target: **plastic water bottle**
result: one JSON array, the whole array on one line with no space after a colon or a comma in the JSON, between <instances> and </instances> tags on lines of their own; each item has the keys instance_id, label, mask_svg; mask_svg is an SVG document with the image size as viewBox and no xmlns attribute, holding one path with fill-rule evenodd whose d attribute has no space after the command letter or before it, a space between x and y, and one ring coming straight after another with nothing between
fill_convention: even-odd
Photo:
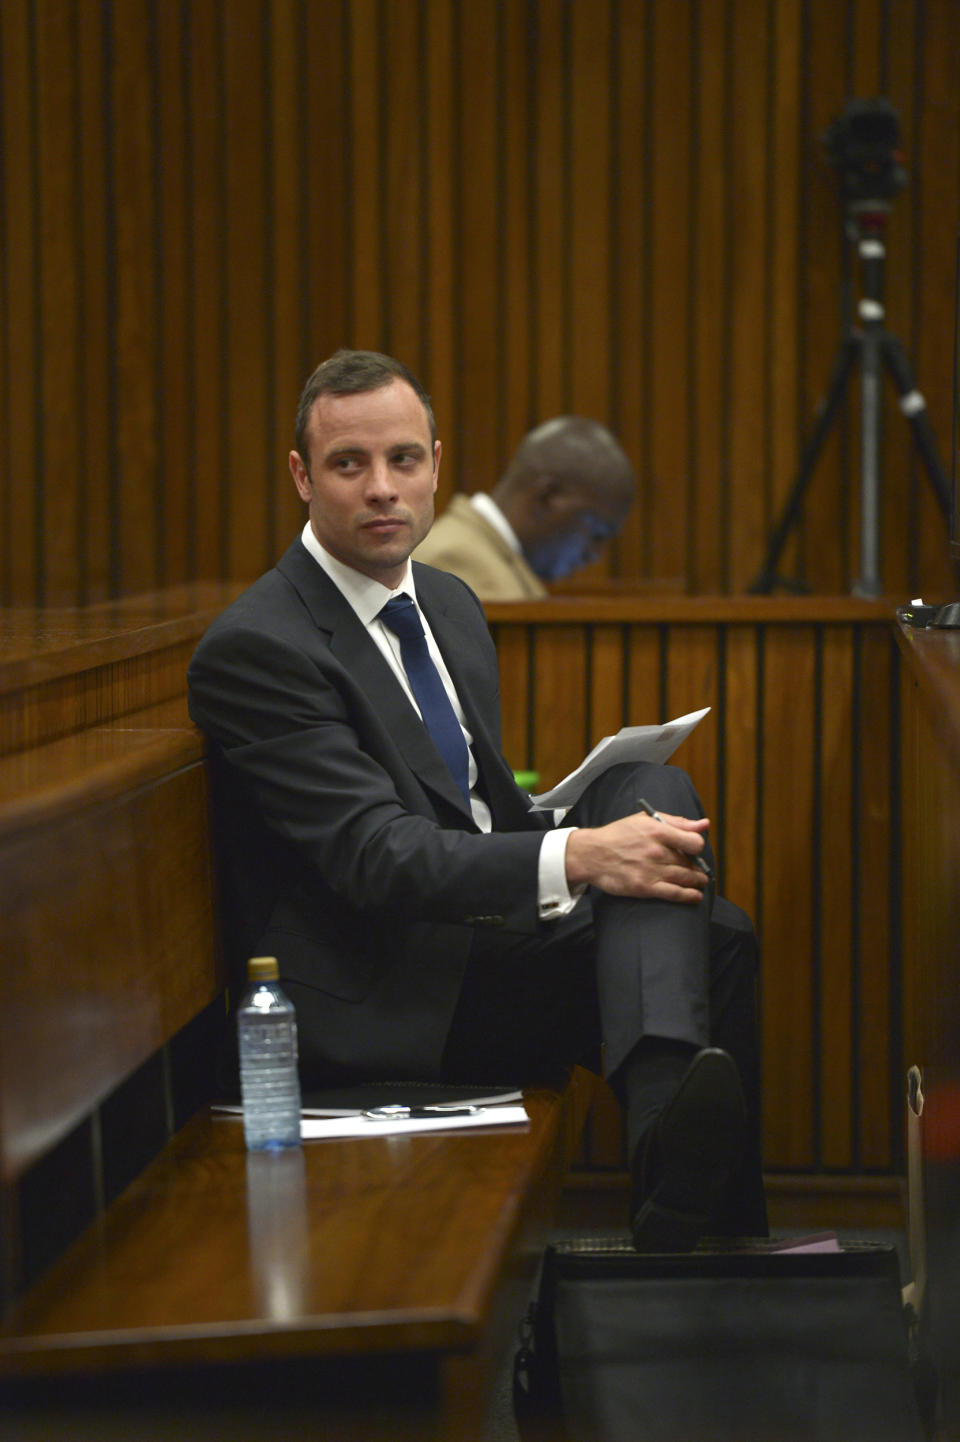
<instances>
[{"instance_id":1,"label":"plastic water bottle","mask_svg":"<svg viewBox=\"0 0 960 1442\"><path fill-rule=\"evenodd\" d=\"M238 1011L238 1030L241 1088L245 1141L249 1149L274 1149L300 1146L301 1099L297 1062L297 1029L294 1006L278 986L278 961L271 957L257 957L248 962L249 989L243 998Z\"/></svg>"}]
</instances>

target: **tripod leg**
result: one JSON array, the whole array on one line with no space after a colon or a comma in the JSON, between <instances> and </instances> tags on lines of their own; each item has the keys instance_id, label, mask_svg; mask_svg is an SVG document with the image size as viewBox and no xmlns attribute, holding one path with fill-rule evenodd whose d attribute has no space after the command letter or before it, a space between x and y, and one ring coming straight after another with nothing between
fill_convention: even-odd
<instances>
[{"instance_id":1,"label":"tripod leg","mask_svg":"<svg viewBox=\"0 0 960 1442\"><path fill-rule=\"evenodd\" d=\"M846 337L837 353L827 390L820 404L816 423L802 453L797 477L780 518L770 538L762 570L748 588L751 593L768 593L777 581L776 567L790 530L799 516L804 494L835 415L844 395L850 372L859 354L861 339L858 334L852 333Z\"/></svg>"},{"instance_id":2,"label":"tripod leg","mask_svg":"<svg viewBox=\"0 0 960 1442\"><path fill-rule=\"evenodd\" d=\"M861 439L860 462L860 569L858 577L852 588L854 594L866 597L882 595L879 558L880 484L880 446L882 403L882 306L870 300L861 301L860 312L864 323L861 348Z\"/></svg>"},{"instance_id":3,"label":"tripod leg","mask_svg":"<svg viewBox=\"0 0 960 1442\"><path fill-rule=\"evenodd\" d=\"M940 459L937 444L923 395L917 390L915 380L905 348L899 338L886 331L882 346L884 358L900 398L900 409L910 423L919 453L935 495L945 516L949 518L951 510L950 484Z\"/></svg>"}]
</instances>

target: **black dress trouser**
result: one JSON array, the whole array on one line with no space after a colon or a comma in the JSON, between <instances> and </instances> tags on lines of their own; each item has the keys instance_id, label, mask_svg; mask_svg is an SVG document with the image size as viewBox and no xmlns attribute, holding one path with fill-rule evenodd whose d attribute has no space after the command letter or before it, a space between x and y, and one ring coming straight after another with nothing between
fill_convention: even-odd
<instances>
[{"instance_id":1,"label":"black dress trouser","mask_svg":"<svg viewBox=\"0 0 960 1442\"><path fill-rule=\"evenodd\" d=\"M606 896L592 888L567 917L543 925L538 934L478 933L445 1048L444 1069L449 1080L515 1084L554 1076L559 1068L577 1062L605 1074L616 1092L620 1067L645 1035L725 1048L738 1065L748 1108L749 1140L743 1164L711 1229L719 1233L762 1235L766 1230L760 1155L759 1059L756 1017L757 943L751 921L741 909L714 893L712 884L698 905ZM674 766L642 765L613 767L594 782L567 818L566 824L599 825L637 811L641 795L660 811L699 818L704 812L688 775ZM703 855L713 864L708 842Z\"/></svg>"}]
</instances>

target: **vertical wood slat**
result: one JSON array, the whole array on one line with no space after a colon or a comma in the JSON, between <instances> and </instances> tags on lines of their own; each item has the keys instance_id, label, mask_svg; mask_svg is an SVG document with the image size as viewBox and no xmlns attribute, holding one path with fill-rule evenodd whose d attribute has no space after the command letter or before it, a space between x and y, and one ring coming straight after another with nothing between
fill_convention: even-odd
<instances>
[{"instance_id":1,"label":"vertical wood slat","mask_svg":"<svg viewBox=\"0 0 960 1442\"><path fill-rule=\"evenodd\" d=\"M563 0L282 0L201 0L161 6L152 0L8 0L0 22L1 505L0 596L19 603L84 600L214 574L241 580L271 561L301 517L283 470L297 388L314 363L341 343L391 347L422 372L434 396L447 455L439 498L490 486L523 432L538 420L571 408L595 414L618 430L641 478L640 500L597 579L675 578L689 592L737 591L751 581L788 491L841 335L841 282L856 269L822 132L853 93L887 93L899 112L910 183L891 207L887 272L890 325L906 344L945 455L952 411L949 302L960 201L960 93L955 84L960 8L944 4L778 0L572 5ZM812 476L783 566L823 593L848 590L857 569L859 405L854 387ZM885 386L882 563L888 591L952 591L944 524L902 416Z\"/></svg>"},{"instance_id":2,"label":"vertical wood slat","mask_svg":"<svg viewBox=\"0 0 960 1442\"><path fill-rule=\"evenodd\" d=\"M182 9L171 5L156 8L156 57L157 93L155 123L159 178L157 263L162 280L162 298L159 305L158 403L161 459L160 518L154 538L158 583L162 584L169 573L178 578L187 574L192 518L190 511L192 457L189 428L192 399L183 360L187 347L188 301L188 231L181 223L188 204L186 163L185 48Z\"/></svg>"},{"instance_id":3,"label":"vertical wood slat","mask_svg":"<svg viewBox=\"0 0 960 1442\"><path fill-rule=\"evenodd\" d=\"M266 547L269 485L275 481L267 462L266 441L269 351L267 316L271 291L267 268L267 182L265 149L269 52L264 43L263 20L265 9L260 0L238 0L224 10L224 90L227 143L225 209L226 231L226 313L228 446L226 456L229 476L248 474L251 483L241 487L230 485L225 517L231 575L254 578L273 560Z\"/></svg>"},{"instance_id":4,"label":"vertical wood slat","mask_svg":"<svg viewBox=\"0 0 960 1442\"><path fill-rule=\"evenodd\" d=\"M159 159L153 125L157 81L153 69L154 35L149 7L116 5L112 8L108 36L112 66L108 82L110 104L108 162L114 218L113 247L116 271L113 286L115 323L112 334L111 383L115 435L111 503L111 576L113 587L123 595L157 585L157 535L160 524L160 421L158 409L158 319L163 282L156 250L158 195L156 181Z\"/></svg>"},{"instance_id":5,"label":"vertical wood slat","mask_svg":"<svg viewBox=\"0 0 960 1442\"><path fill-rule=\"evenodd\" d=\"M813 980L816 962L812 915L815 876L810 842L814 800L815 719L813 711L814 651L812 627L784 627L780 633L767 628L764 634L761 713L764 731L760 786L762 802L759 832L761 890L758 907L764 958L761 989L763 1044L764 1112L768 1138L768 1166L812 1168L815 1158L815 1100L812 1087L815 1049Z\"/></svg>"},{"instance_id":6,"label":"vertical wood slat","mask_svg":"<svg viewBox=\"0 0 960 1442\"><path fill-rule=\"evenodd\" d=\"M890 884L875 888L875 880L899 873L899 865L891 862L892 829L891 788L875 788L874 778L890 768L894 737L892 706L892 638L878 631L861 637L859 683L861 696L856 775L858 786L853 843L856 865L855 920L858 994L855 999L855 1094L858 1099L859 1160L868 1168L889 1166L891 1122L887 1086L902 1089L903 1079L898 1047L878 1048L876 1037L892 1037L890 941L893 903Z\"/></svg>"},{"instance_id":7,"label":"vertical wood slat","mask_svg":"<svg viewBox=\"0 0 960 1442\"><path fill-rule=\"evenodd\" d=\"M80 588L78 572L79 550L76 523L81 508L78 503L79 399L75 385L78 374L78 310L79 282L76 252L70 232L63 226L63 217L78 214L76 133L73 125L76 111L76 71L71 59L77 36L70 25L64 26L56 0L46 0L33 8L37 71L37 167L46 180L38 193L38 258L43 284L40 294L38 342L41 362L42 453L43 469L56 484L40 520L38 561L42 576L55 575L61 577L62 595L46 597L50 602L75 596Z\"/></svg>"},{"instance_id":8,"label":"vertical wood slat","mask_svg":"<svg viewBox=\"0 0 960 1442\"><path fill-rule=\"evenodd\" d=\"M824 1107L820 1160L827 1167L848 1163L854 1138L854 1091L856 1063L852 1053L851 1018L855 1015L854 968L855 925L851 907L856 851L850 844L848 818L853 818L858 800L854 791L853 760L859 739L853 728L855 683L853 635L847 627L826 630L821 639L821 666L819 687L820 733L818 776L818 903L816 908L820 965L817 1018L820 1038L819 1085Z\"/></svg>"},{"instance_id":9,"label":"vertical wood slat","mask_svg":"<svg viewBox=\"0 0 960 1442\"><path fill-rule=\"evenodd\" d=\"M896 678L888 623L686 622L677 623L588 621L580 608L577 621L494 621L505 709L504 750L514 766L538 768L544 789L578 764L588 746L623 725L656 720L708 705L714 708L675 758L692 775L710 817L723 894L745 908L758 923L763 961L760 983L766 1158L770 1170L887 1173L899 1164L899 974L892 804L899 742L893 705ZM621 1163L617 1122L603 1110L584 1154L585 1166L614 1167Z\"/></svg>"},{"instance_id":10,"label":"vertical wood slat","mask_svg":"<svg viewBox=\"0 0 960 1442\"><path fill-rule=\"evenodd\" d=\"M8 604L38 600L43 588L37 553L37 490L42 498L43 476L38 455L39 439L38 417L42 379L37 322L38 295L40 286L36 205L38 158L36 150L36 64L34 30L29 0L15 0L0 8L0 52L3 68L0 86L4 148L3 166L4 202L2 206L3 308L5 379L2 450L3 459L4 531L0 546L4 569L0 591Z\"/></svg>"},{"instance_id":11,"label":"vertical wood slat","mask_svg":"<svg viewBox=\"0 0 960 1442\"><path fill-rule=\"evenodd\" d=\"M500 157L497 140L498 110L498 26L472 6L461 6L457 11L458 134L462 148L462 164L456 167L457 187L458 271L454 301L461 351L458 369L462 391L459 403L460 431L457 450L462 464L468 455L476 473L487 477L483 489L495 478L498 464L496 424L500 317L498 309L490 305L490 298L497 293L500 231ZM472 337L472 344L463 344L466 336Z\"/></svg>"}]
</instances>

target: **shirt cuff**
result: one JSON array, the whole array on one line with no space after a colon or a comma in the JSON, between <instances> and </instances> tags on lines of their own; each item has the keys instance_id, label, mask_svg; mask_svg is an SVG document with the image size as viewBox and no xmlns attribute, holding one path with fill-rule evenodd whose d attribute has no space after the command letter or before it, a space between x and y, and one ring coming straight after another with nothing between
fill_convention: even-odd
<instances>
[{"instance_id":1,"label":"shirt cuff","mask_svg":"<svg viewBox=\"0 0 960 1442\"><path fill-rule=\"evenodd\" d=\"M540 849L538 869L538 906L540 919L546 921L555 920L568 914L585 891L585 885L580 885L571 891L567 883L565 868L565 853L568 840L573 828L558 828L545 833Z\"/></svg>"}]
</instances>

